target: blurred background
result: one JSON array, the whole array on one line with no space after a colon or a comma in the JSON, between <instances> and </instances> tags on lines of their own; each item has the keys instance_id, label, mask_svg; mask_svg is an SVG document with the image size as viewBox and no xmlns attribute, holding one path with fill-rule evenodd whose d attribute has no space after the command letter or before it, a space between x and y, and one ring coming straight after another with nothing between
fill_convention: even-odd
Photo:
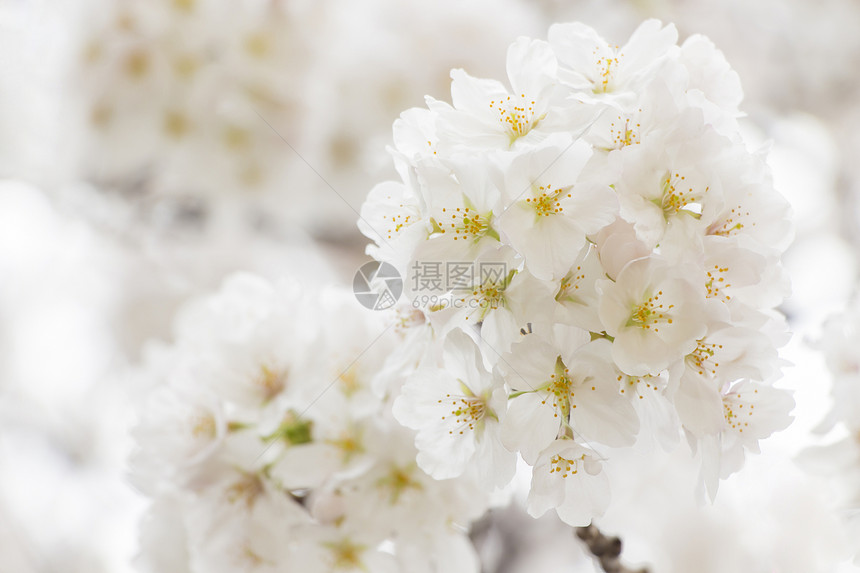
<instances>
[{"instance_id":1,"label":"blurred background","mask_svg":"<svg viewBox=\"0 0 860 573\"><path fill-rule=\"evenodd\" d=\"M818 342L825 317L842 312L855 289L860 241L860 7L856 0L575 0L147 0L0 0L0 572L127 572L137 549L138 521L146 502L128 485L126 463L137 401L155 383L137 369L149 339L169 340L175 311L189 298L211 291L231 272L244 269L268 277L297 276L308 285L351 284L354 271L367 259L355 222L364 197L374 183L395 177L387 151L393 120L406 108L423 105L424 94L448 100L450 68L462 67L474 76L504 79L505 48L520 34L543 39L551 22L579 20L592 26L611 42L623 44L641 20L652 16L677 25L682 40L695 32L710 37L739 74L746 94L744 128L750 141L769 144L776 187L791 200L796 213L796 239L785 260L795 292L783 308L794 335L782 354L790 363L784 385L795 389L796 423L764 444L764 452L724 484L715 505L699 506L692 493L696 470L684 454L655 463L635 458L612 486L620 499L601 526L624 537L628 561L648 563L653 573L729 571L795 572L860 571L850 560L860 549L843 522L845 514L822 481L798 468L792 459L803 447L821 441L811 433L830 407L830 379ZM552 518L533 522L516 506L489 515L473 532L487 571L596 571L569 531Z\"/></svg>"}]
</instances>

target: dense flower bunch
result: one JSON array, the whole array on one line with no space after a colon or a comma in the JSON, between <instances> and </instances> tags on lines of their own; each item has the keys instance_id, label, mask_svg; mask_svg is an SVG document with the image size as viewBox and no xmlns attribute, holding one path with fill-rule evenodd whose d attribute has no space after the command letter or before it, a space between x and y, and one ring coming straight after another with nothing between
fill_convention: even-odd
<instances>
[{"instance_id":1,"label":"dense flower bunch","mask_svg":"<svg viewBox=\"0 0 860 573\"><path fill-rule=\"evenodd\" d=\"M450 104L427 97L427 109L409 109L395 123L393 156L402 181L381 183L371 191L361 213L360 228L373 242L368 253L399 268L412 304L427 316L438 352L427 352L394 405L396 419L417 430L418 464L436 478L450 478L475 466L487 487L504 485L512 477L517 453L534 468L528 506L534 516L554 507L563 521L581 526L603 511L609 500L606 448L633 446L645 434L667 446L677 441L681 428L702 457L702 477L712 497L721 478L740 468L746 450L757 451L759 440L788 425L794 400L772 384L780 369L776 348L784 342L785 325L774 309L787 293L779 258L790 239L789 206L774 190L762 152L749 152L740 135L737 121L742 95L737 76L708 39L694 35L678 46L676 29L651 19L642 24L623 47L608 44L595 31L577 22L552 26L548 41L520 38L507 50L508 85L453 70Z\"/></svg>"},{"instance_id":2,"label":"dense flower bunch","mask_svg":"<svg viewBox=\"0 0 860 573\"><path fill-rule=\"evenodd\" d=\"M142 409L142 419L134 433L138 448L133 460L133 474L138 487L154 501L142 528L141 571L304 571L416 571L420 572L477 571L477 558L465 532L469 524L486 510L488 499L471 476L435 481L417 467L413 433L392 419L389 400L382 396L398 369L384 363L402 334L402 323L385 325L378 314L362 309L352 297L329 291L311 298L291 282L274 285L248 274L230 278L219 293L201 300L185 310L177 324L175 344L153 349L146 374L161 380Z\"/></svg>"}]
</instances>

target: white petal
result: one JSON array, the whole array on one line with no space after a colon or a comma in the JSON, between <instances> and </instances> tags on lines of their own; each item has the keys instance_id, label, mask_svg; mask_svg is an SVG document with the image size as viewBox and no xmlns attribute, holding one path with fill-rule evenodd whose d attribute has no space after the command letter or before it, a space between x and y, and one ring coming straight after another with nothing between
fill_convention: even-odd
<instances>
[{"instance_id":1,"label":"white petal","mask_svg":"<svg viewBox=\"0 0 860 573\"><path fill-rule=\"evenodd\" d=\"M552 405L541 396L536 393L529 393L511 399L506 416L501 426L501 441L510 451L519 451L525 461L530 464L534 464L540 452L556 439L561 421Z\"/></svg>"}]
</instances>

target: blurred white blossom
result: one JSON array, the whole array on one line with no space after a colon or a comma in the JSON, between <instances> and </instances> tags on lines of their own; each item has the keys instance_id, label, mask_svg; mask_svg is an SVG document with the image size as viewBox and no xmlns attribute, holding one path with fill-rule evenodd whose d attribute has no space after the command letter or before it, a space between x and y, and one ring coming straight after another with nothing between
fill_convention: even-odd
<instances>
[{"instance_id":1,"label":"blurred white blossom","mask_svg":"<svg viewBox=\"0 0 860 573\"><path fill-rule=\"evenodd\" d=\"M363 309L347 294L330 290L311 296L292 280L272 284L251 274L239 274L228 279L218 293L193 302L179 315L174 345L152 346L145 375L153 378L153 392L141 408L141 422L133 431L138 446L132 464L134 483L153 500L138 562L141 570L233 571L239 568L263 572L301 563L304 570L394 571L416 558L427 565L427 571L448 571L441 548L453 543L462 549L461 571L478 571L473 549L463 535L470 522L483 514L490 500L481 492L473 470L457 479L434 480L416 466L415 435L398 424L391 415L391 398L374 392L377 377L389 371L385 361L403 336L387 322L393 315ZM159 543L155 528L180 532L171 544Z\"/></svg>"}]
</instances>

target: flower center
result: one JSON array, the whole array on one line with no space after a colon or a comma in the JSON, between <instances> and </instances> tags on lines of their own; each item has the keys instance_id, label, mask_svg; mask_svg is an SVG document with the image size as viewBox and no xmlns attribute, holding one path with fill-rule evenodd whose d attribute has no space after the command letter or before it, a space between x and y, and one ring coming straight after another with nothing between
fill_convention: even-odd
<instances>
[{"instance_id":1,"label":"flower center","mask_svg":"<svg viewBox=\"0 0 860 573\"><path fill-rule=\"evenodd\" d=\"M216 435L216 425L214 417L208 411L192 417L191 421L192 427L191 429L192 435L196 438L204 437L202 438L213 439Z\"/></svg>"},{"instance_id":2,"label":"flower center","mask_svg":"<svg viewBox=\"0 0 860 573\"><path fill-rule=\"evenodd\" d=\"M392 465L388 474L384 476L377 481L377 486L390 490L390 504L396 504L400 496L408 489L422 490L422 484L411 476L415 467L411 466L400 467L400 466Z\"/></svg>"},{"instance_id":3,"label":"flower center","mask_svg":"<svg viewBox=\"0 0 860 573\"><path fill-rule=\"evenodd\" d=\"M725 302L731 300L731 296L724 293L723 289L731 287L730 283L725 282L725 275L729 270L728 266L713 265L713 268L706 271L707 280L705 284L707 292L707 298L720 298Z\"/></svg>"},{"instance_id":4,"label":"flower center","mask_svg":"<svg viewBox=\"0 0 860 573\"><path fill-rule=\"evenodd\" d=\"M750 211L746 211L739 205L730 210L723 218L710 225L707 232L710 235L715 235L727 237L731 236L742 230L745 226L744 220L750 215ZM755 227L754 221L751 226Z\"/></svg>"},{"instance_id":5,"label":"flower center","mask_svg":"<svg viewBox=\"0 0 860 573\"><path fill-rule=\"evenodd\" d=\"M391 224L387 230L386 230L388 238L391 239L393 234L397 234L405 227L412 225L415 221L413 214L404 211L407 209L402 203L398 206L402 211L384 219Z\"/></svg>"},{"instance_id":6,"label":"flower center","mask_svg":"<svg viewBox=\"0 0 860 573\"><path fill-rule=\"evenodd\" d=\"M699 340L696 347L687 357L688 362L696 371L700 376L709 373L716 376L716 370L720 364L714 360L718 350L722 349L724 345L712 343L708 343L703 340Z\"/></svg>"},{"instance_id":7,"label":"flower center","mask_svg":"<svg viewBox=\"0 0 860 573\"><path fill-rule=\"evenodd\" d=\"M343 539L336 542L323 543L324 546L331 551L333 564L334 569L342 569L351 570L356 569L361 570L365 570L365 566L361 559L361 555L366 549L366 547L352 542L348 539Z\"/></svg>"},{"instance_id":8,"label":"flower center","mask_svg":"<svg viewBox=\"0 0 860 573\"><path fill-rule=\"evenodd\" d=\"M550 460L550 473L560 473L562 478L566 478L570 475L574 475L578 473L578 464L586 459L584 453L580 457L571 459L566 458L556 453Z\"/></svg>"},{"instance_id":9,"label":"flower center","mask_svg":"<svg viewBox=\"0 0 860 573\"><path fill-rule=\"evenodd\" d=\"M149 72L151 65L150 56L144 51L133 51L127 55L124 64L124 70L127 75L134 79L140 79L145 76Z\"/></svg>"},{"instance_id":10,"label":"flower center","mask_svg":"<svg viewBox=\"0 0 860 573\"><path fill-rule=\"evenodd\" d=\"M639 305L634 307L630 316L626 324L629 327L637 327L648 330L652 329L656 332L659 332L658 324L673 324L673 319L665 314L674 307L673 303L666 306L660 301L664 291L660 290L656 295L650 297Z\"/></svg>"},{"instance_id":11,"label":"flower center","mask_svg":"<svg viewBox=\"0 0 860 573\"><path fill-rule=\"evenodd\" d=\"M745 421L742 415L746 411L748 417L753 415L754 405L749 404L746 410L743 410L745 405L740 402L734 404L726 397L723 398L724 415L726 420L731 428L741 433L744 431L744 428L749 426L749 423Z\"/></svg>"},{"instance_id":12,"label":"flower center","mask_svg":"<svg viewBox=\"0 0 860 573\"><path fill-rule=\"evenodd\" d=\"M701 193L697 193L686 181L686 177L676 173L673 176L670 172L666 177L663 184L663 192L659 205L662 209L666 218L676 215L682 211L693 216L697 219L701 217L701 203L702 196L710 189L706 186Z\"/></svg>"},{"instance_id":13,"label":"flower center","mask_svg":"<svg viewBox=\"0 0 860 573\"><path fill-rule=\"evenodd\" d=\"M284 370L278 370L270 369L268 366L262 365L259 376L254 380L254 384L259 388L263 396L263 401L268 402L280 394L286 388L287 372Z\"/></svg>"},{"instance_id":14,"label":"flower center","mask_svg":"<svg viewBox=\"0 0 860 573\"><path fill-rule=\"evenodd\" d=\"M542 400L542 404L546 404L547 400L551 400L554 410L555 408L554 417L558 418L560 413L564 420L568 419L571 407L571 398L575 396L573 389L573 383L569 375L569 371L559 355L556 361L555 369L546 385L547 396Z\"/></svg>"},{"instance_id":15,"label":"flower center","mask_svg":"<svg viewBox=\"0 0 860 573\"><path fill-rule=\"evenodd\" d=\"M593 93L606 93L612 90L610 85L612 78L613 69L618 67L619 61L618 57L612 56L613 57L605 56L597 59L596 66L598 71L597 75L597 79L591 82L594 84ZM596 49L594 53L596 54Z\"/></svg>"},{"instance_id":16,"label":"flower center","mask_svg":"<svg viewBox=\"0 0 860 573\"><path fill-rule=\"evenodd\" d=\"M441 224L432 219L436 231L444 234L448 231L454 231L454 240L471 240L476 243L485 236L490 236L498 240L499 236L490 224L491 214L481 215L474 208L467 206L452 209L442 208L443 214L451 216L448 222L443 220Z\"/></svg>"},{"instance_id":17,"label":"flower center","mask_svg":"<svg viewBox=\"0 0 860 573\"><path fill-rule=\"evenodd\" d=\"M617 377L617 381L621 384L620 393L625 394L628 389L637 394L639 399L644 399L644 398L640 390L642 385L644 384L646 388L655 391L659 390L656 381L651 382L655 377L651 375L635 376L620 374Z\"/></svg>"},{"instance_id":18,"label":"flower center","mask_svg":"<svg viewBox=\"0 0 860 573\"><path fill-rule=\"evenodd\" d=\"M348 462L355 456L365 451L363 444L360 428L351 427L341 433L339 438L327 440L327 442L341 450L344 463Z\"/></svg>"},{"instance_id":19,"label":"flower center","mask_svg":"<svg viewBox=\"0 0 860 573\"><path fill-rule=\"evenodd\" d=\"M539 122L541 118L534 118L534 111L535 101L527 99L525 94L509 96L505 99L497 101L495 100L491 101L489 105L499 113L499 120L503 128L509 135L511 144L519 138L525 135Z\"/></svg>"},{"instance_id":20,"label":"flower center","mask_svg":"<svg viewBox=\"0 0 860 573\"><path fill-rule=\"evenodd\" d=\"M560 203L559 198L566 189L553 189L551 184L534 188L535 198L526 198L526 203L530 205L535 211L538 216L547 216L554 214L560 213L564 210ZM567 193L567 197L572 197L571 193Z\"/></svg>"},{"instance_id":21,"label":"flower center","mask_svg":"<svg viewBox=\"0 0 860 573\"><path fill-rule=\"evenodd\" d=\"M641 139L638 131L641 127L641 123L634 123L632 119L628 118L623 118L619 114L617 123L614 121L610 123L610 133L615 149L620 149L627 146L640 144ZM638 111L641 112L640 108Z\"/></svg>"},{"instance_id":22,"label":"flower center","mask_svg":"<svg viewBox=\"0 0 860 573\"><path fill-rule=\"evenodd\" d=\"M356 367L353 365L339 375L338 380L341 384L341 388L344 394L348 397L350 397L362 388L362 382Z\"/></svg>"},{"instance_id":23,"label":"flower center","mask_svg":"<svg viewBox=\"0 0 860 573\"><path fill-rule=\"evenodd\" d=\"M453 434L457 431L461 436L466 429L473 431L482 427L484 417L493 411L488 408L485 398L477 396L454 396L447 394L444 401L450 402L451 411L450 416L453 416L456 428L449 430L449 434ZM442 420L448 417L443 415ZM443 404L443 399L438 401Z\"/></svg>"},{"instance_id":24,"label":"flower center","mask_svg":"<svg viewBox=\"0 0 860 573\"><path fill-rule=\"evenodd\" d=\"M264 484L258 475L251 473L245 473L241 479L229 487L226 492L227 500L231 503L236 503L243 500L249 510L253 507L256 501L264 492Z\"/></svg>"},{"instance_id":25,"label":"flower center","mask_svg":"<svg viewBox=\"0 0 860 573\"><path fill-rule=\"evenodd\" d=\"M501 270L492 269L494 272L487 271L485 281L470 287L469 298L464 297L453 299L454 308L467 308L474 309L478 313L476 322L481 322L489 312L506 306L505 290L517 270L512 270L505 276ZM465 320L471 320L474 312L465 315ZM499 269L505 269L506 265L500 264ZM482 270L482 274L486 271Z\"/></svg>"},{"instance_id":26,"label":"flower center","mask_svg":"<svg viewBox=\"0 0 860 573\"><path fill-rule=\"evenodd\" d=\"M560 282L559 290L555 296L555 300L559 302L565 302L582 303L577 292L580 288L580 282L585 278L585 274L581 272L582 270L581 266L578 266L569 272Z\"/></svg>"}]
</instances>

